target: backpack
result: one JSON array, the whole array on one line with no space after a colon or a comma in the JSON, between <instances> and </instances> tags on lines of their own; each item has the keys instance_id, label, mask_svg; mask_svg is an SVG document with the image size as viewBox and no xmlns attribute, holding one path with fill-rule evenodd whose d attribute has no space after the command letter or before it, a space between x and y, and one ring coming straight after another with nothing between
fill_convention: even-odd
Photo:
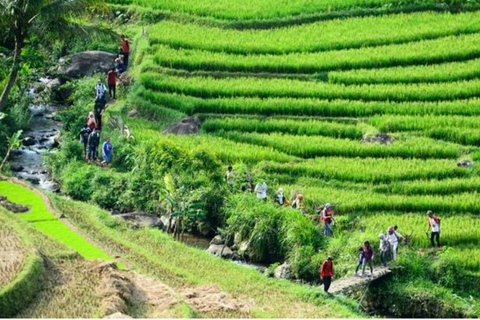
<instances>
[{"instance_id":1,"label":"backpack","mask_svg":"<svg viewBox=\"0 0 480 320\"><path fill-rule=\"evenodd\" d=\"M437 216L432 216L432 217L436 223L440 226L440 218L436 217Z\"/></svg>"},{"instance_id":2,"label":"backpack","mask_svg":"<svg viewBox=\"0 0 480 320\"><path fill-rule=\"evenodd\" d=\"M88 128L82 128L80 132L80 136L81 135L83 141L88 141L88 138L91 132L91 129L87 127Z\"/></svg>"}]
</instances>

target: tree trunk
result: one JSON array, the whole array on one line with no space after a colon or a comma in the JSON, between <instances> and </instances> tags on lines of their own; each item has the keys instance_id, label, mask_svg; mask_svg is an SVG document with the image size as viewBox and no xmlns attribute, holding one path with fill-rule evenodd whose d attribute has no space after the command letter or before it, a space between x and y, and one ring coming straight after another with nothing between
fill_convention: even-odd
<instances>
[{"instance_id":1,"label":"tree trunk","mask_svg":"<svg viewBox=\"0 0 480 320\"><path fill-rule=\"evenodd\" d=\"M18 69L21 59L21 52L24 45L24 39L16 35L15 40L15 49L12 68L6 85L0 97L0 112L4 109L10 92L16 80L18 73Z\"/></svg>"},{"instance_id":2,"label":"tree trunk","mask_svg":"<svg viewBox=\"0 0 480 320\"><path fill-rule=\"evenodd\" d=\"M4 168L9 157L12 149L13 148L9 147L5 156L5 157L2 162L0 166L0 173L3 172Z\"/></svg>"}]
</instances>

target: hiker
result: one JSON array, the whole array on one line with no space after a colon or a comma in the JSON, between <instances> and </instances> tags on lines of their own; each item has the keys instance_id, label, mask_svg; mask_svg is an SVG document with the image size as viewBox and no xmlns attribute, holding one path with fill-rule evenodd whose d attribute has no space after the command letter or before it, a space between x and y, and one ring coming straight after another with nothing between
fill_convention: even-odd
<instances>
[{"instance_id":1,"label":"hiker","mask_svg":"<svg viewBox=\"0 0 480 320\"><path fill-rule=\"evenodd\" d=\"M277 197L276 202L281 206L285 206L285 207L289 205L289 201L286 199L283 188L279 188L277 192Z\"/></svg>"},{"instance_id":2,"label":"hiker","mask_svg":"<svg viewBox=\"0 0 480 320\"><path fill-rule=\"evenodd\" d=\"M435 248L434 238L436 241L438 249L441 249L440 242L440 219L434 215L432 211L430 209L428 212L427 210L428 220L428 228L426 233L428 238L428 233L431 228L430 240L432 248Z\"/></svg>"},{"instance_id":3,"label":"hiker","mask_svg":"<svg viewBox=\"0 0 480 320\"><path fill-rule=\"evenodd\" d=\"M115 100L116 92L116 86L117 74L115 70L115 68L112 68L108 71L107 76L107 81L109 94L110 100Z\"/></svg>"},{"instance_id":4,"label":"hiker","mask_svg":"<svg viewBox=\"0 0 480 320\"><path fill-rule=\"evenodd\" d=\"M361 265L362 267L363 263L363 247L360 247L358 250L358 258L356 267L355 272L355 276L358 276L358 271Z\"/></svg>"},{"instance_id":5,"label":"hiker","mask_svg":"<svg viewBox=\"0 0 480 320\"><path fill-rule=\"evenodd\" d=\"M385 236L382 232L379 236L380 240L379 248L380 252L380 256L382 265L385 267L387 266L387 256L390 246L390 245Z\"/></svg>"},{"instance_id":6,"label":"hiker","mask_svg":"<svg viewBox=\"0 0 480 320\"><path fill-rule=\"evenodd\" d=\"M325 226L324 233L325 236L333 236L333 233L331 229L331 224L334 224L334 220L333 213L330 203L327 203L321 212L321 218Z\"/></svg>"},{"instance_id":7,"label":"hiker","mask_svg":"<svg viewBox=\"0 0 480 320\"><path fill-rule=\"evenodd\" d=\"M96 122L96 126L100 131L102 128L102 112L104 108L104 105L102 101L96 101L94 107L94 115Z\"/></svg>"},{"instance_id":8,"label":"hiker","mask_svg":"<svg viewBox=\"0 0 480 320\"><path fill-rule=\"evenodd\" d=\"M109 138L107 137L102 147L102 154L104 161L102 161L102 165L108 164L111 162L113 154L113 146L111 143Z\"/></svg>"},{"instance_id":9,"label":"hiker","mask_svg":"<svg viewBox=\"0 0 480 320\"><path fill-rule=\"evenodd\" d=\"M370 276L373 274L373 261L375 256L375 252L369 241L365 241L363 247L363 255L362 272L361 277L365 276L365 268L367 264L368 264L370 268L370 273L367 275Z\"/></svg>"},{"instance_id":10,"label":"hiker","mask_svg":"<svg viewBox=\"0 0 480 320\"><path fill-rule=\"evenodd\" d=\"M90 134L88 140L88 160L90 161L94 161L97 159L98 153L98 148L100 140L100 134L98 129L94 129Z\"/></svg>"},{"instance_id":11,"label":"hiker","mask_svg":"<svg viewBox=\"0 0 480 320\"><path fill-rule=\"evenodd\" d=\"M301 210L304 214L305 212L305 211L303 203L303 194L297 194L296 198L292 201L291 207L297 209Z\"/></svg>"},{"instance_id":12,"label":"hiker","mask_svg":"<svg viewBox=\"0 0 480 320\"><path fill-rule=\"evenodd\" d=\"M235 173L233 171L233 167L230 165L229 165L226 172L224 179L230 186L234 184L235 178Z\"/></svg>"},{"instance_id":13,"label":"hiker","mask_svg":"<svg viewBox=\"0 0 480 320\"><path fill-rule=\"evenodd\" d=\"M102 101L105 105L106 103L106 90L107 90L101 79L100 78L97 82L96 86L94 88L96 96L95 102L96 101Z\"/></svg>"},{"instance_id":14,"label":"hiker","mask_svg":"<svg viewBox=\"0 0 480 320\"><path fill-rule=\"evenodd\" d=\"M254 191L257 193L257 198L259 199L263 199L266 203L267 199L267 186L266 182L262 182L264 183L258 183L256 186Z\"/></svg>"},{"instance_id":15,"label":"hiker","mask_svg":"<svg viewBox=\"0 0 480 320\"><path fill-rule=\"evenodd\" d=\"M115 59L116 72L117 70L118 74L120 74L124 73L126 70L125 64L124 64L123 60L119 57Z\"/></svg>"},{"instance_id":16,"label":"hiker","mask_svg":"<svg viewBox=\"0 0 480 320\"><path fill-rule=\"evenodd\" d=\"M92 131L97 128L97 122L96 120L93 112L89 112L87 119L87 125Z\"/></svg>"},{"instance_id":17,"label":"hiker","mask_svg":"<svg viewBox=\"0 0 480 320\"><path fill-rule=\"evenodd\" d=\"M328 255L328 257L322 264L320 272L320 278L322 281L324 285L324 291L328 293L329 288L331 284L332 278L334 276L333 261L332 257Z\"/></svg>"},{"instance_id":18,"label":"hiker","mask_svg":"<svg viewBox=\"0 0 480 320\"><path fill-rule=\"evenodd\" d=\"M123 54L123 62L125 66L125 68L128 68L129 60L130 46L129 41L124 34L123 36L122 34L121 50L121 54Z\"/></svg>"},{"instance_id":19,"label":"hiker","mask_svg":"<svg viewBox=\"0 0 480 320\"><path fill-rule=\"evenodd\" d=\"M389 227L388 230L387 235L387 239L390 245L390 249L392 250L393 260L397 260L397 256L399 239L405 239L405 237L397 232L395 231L393 227Z\"/></svg>"},{"instance_id":20,"label":"hiker","mask_svg":"<svg viewBox=\"0 0 480 320\"><path fill-rule=\"evenodd\" d=\"M89 136L92 131L89 126L85 124L83 128L81 130L79 135L80 137L80 141L83 145L84 151L84 158L87 159L87 150L88 140Z\"/></svg>"}]
</instances>

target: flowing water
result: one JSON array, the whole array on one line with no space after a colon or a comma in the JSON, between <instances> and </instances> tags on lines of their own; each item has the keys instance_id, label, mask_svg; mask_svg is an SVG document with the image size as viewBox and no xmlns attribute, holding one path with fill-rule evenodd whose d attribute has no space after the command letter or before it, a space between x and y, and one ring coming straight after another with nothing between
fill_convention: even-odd
<instances>
[{"instance_id":1,"label":"flowing water","mask_svg":"<svg viewBox=\"0 0 480 320\"><path fill-rule=\"evenodd\" d=\"M25 131L22 137L24 138L28 137L28 140L23 142L21 147L14 151L10 160L10 164L15 176L31 183L46 191L54 192L58 190L58 185L53 181L45 163L45 156L53 153L56 145L55 139L59 132L61 125L60 121L54 121L54 115L58 108L53 105L38 105L33 103L29 107L32 117L29 130ZM34 89L31 89L29 94L33 102L35 97ZM48 79L40 79L43 83L48 82Z\"/></svg>"}]
</instances>

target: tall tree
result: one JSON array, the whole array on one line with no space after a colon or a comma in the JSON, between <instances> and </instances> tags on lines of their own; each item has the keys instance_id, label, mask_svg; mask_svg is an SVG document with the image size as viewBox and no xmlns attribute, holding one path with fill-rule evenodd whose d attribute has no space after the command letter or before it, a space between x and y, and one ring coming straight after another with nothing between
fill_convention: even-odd
<instances>
[{"instance_id":1,"label":"tall tree","mask_svg":"<svg viewBox=\"0 0 480 320\"><path fill-rule=\"evenodd\" d=\"M13 38L15 42L12 67L7 81L3 91L0 97L0 112L5 107L8 96L16 80L20 66L21 60L21 53L29 36L35 33L44 39L48 36L62 38L80 36L87 38L91 36L92 27L82 25L76 22L77 19L91 13L96 9L103 8L104 6L103 0L0 0L0 28L7 31Z\"/></svg>"}]
</instances>

